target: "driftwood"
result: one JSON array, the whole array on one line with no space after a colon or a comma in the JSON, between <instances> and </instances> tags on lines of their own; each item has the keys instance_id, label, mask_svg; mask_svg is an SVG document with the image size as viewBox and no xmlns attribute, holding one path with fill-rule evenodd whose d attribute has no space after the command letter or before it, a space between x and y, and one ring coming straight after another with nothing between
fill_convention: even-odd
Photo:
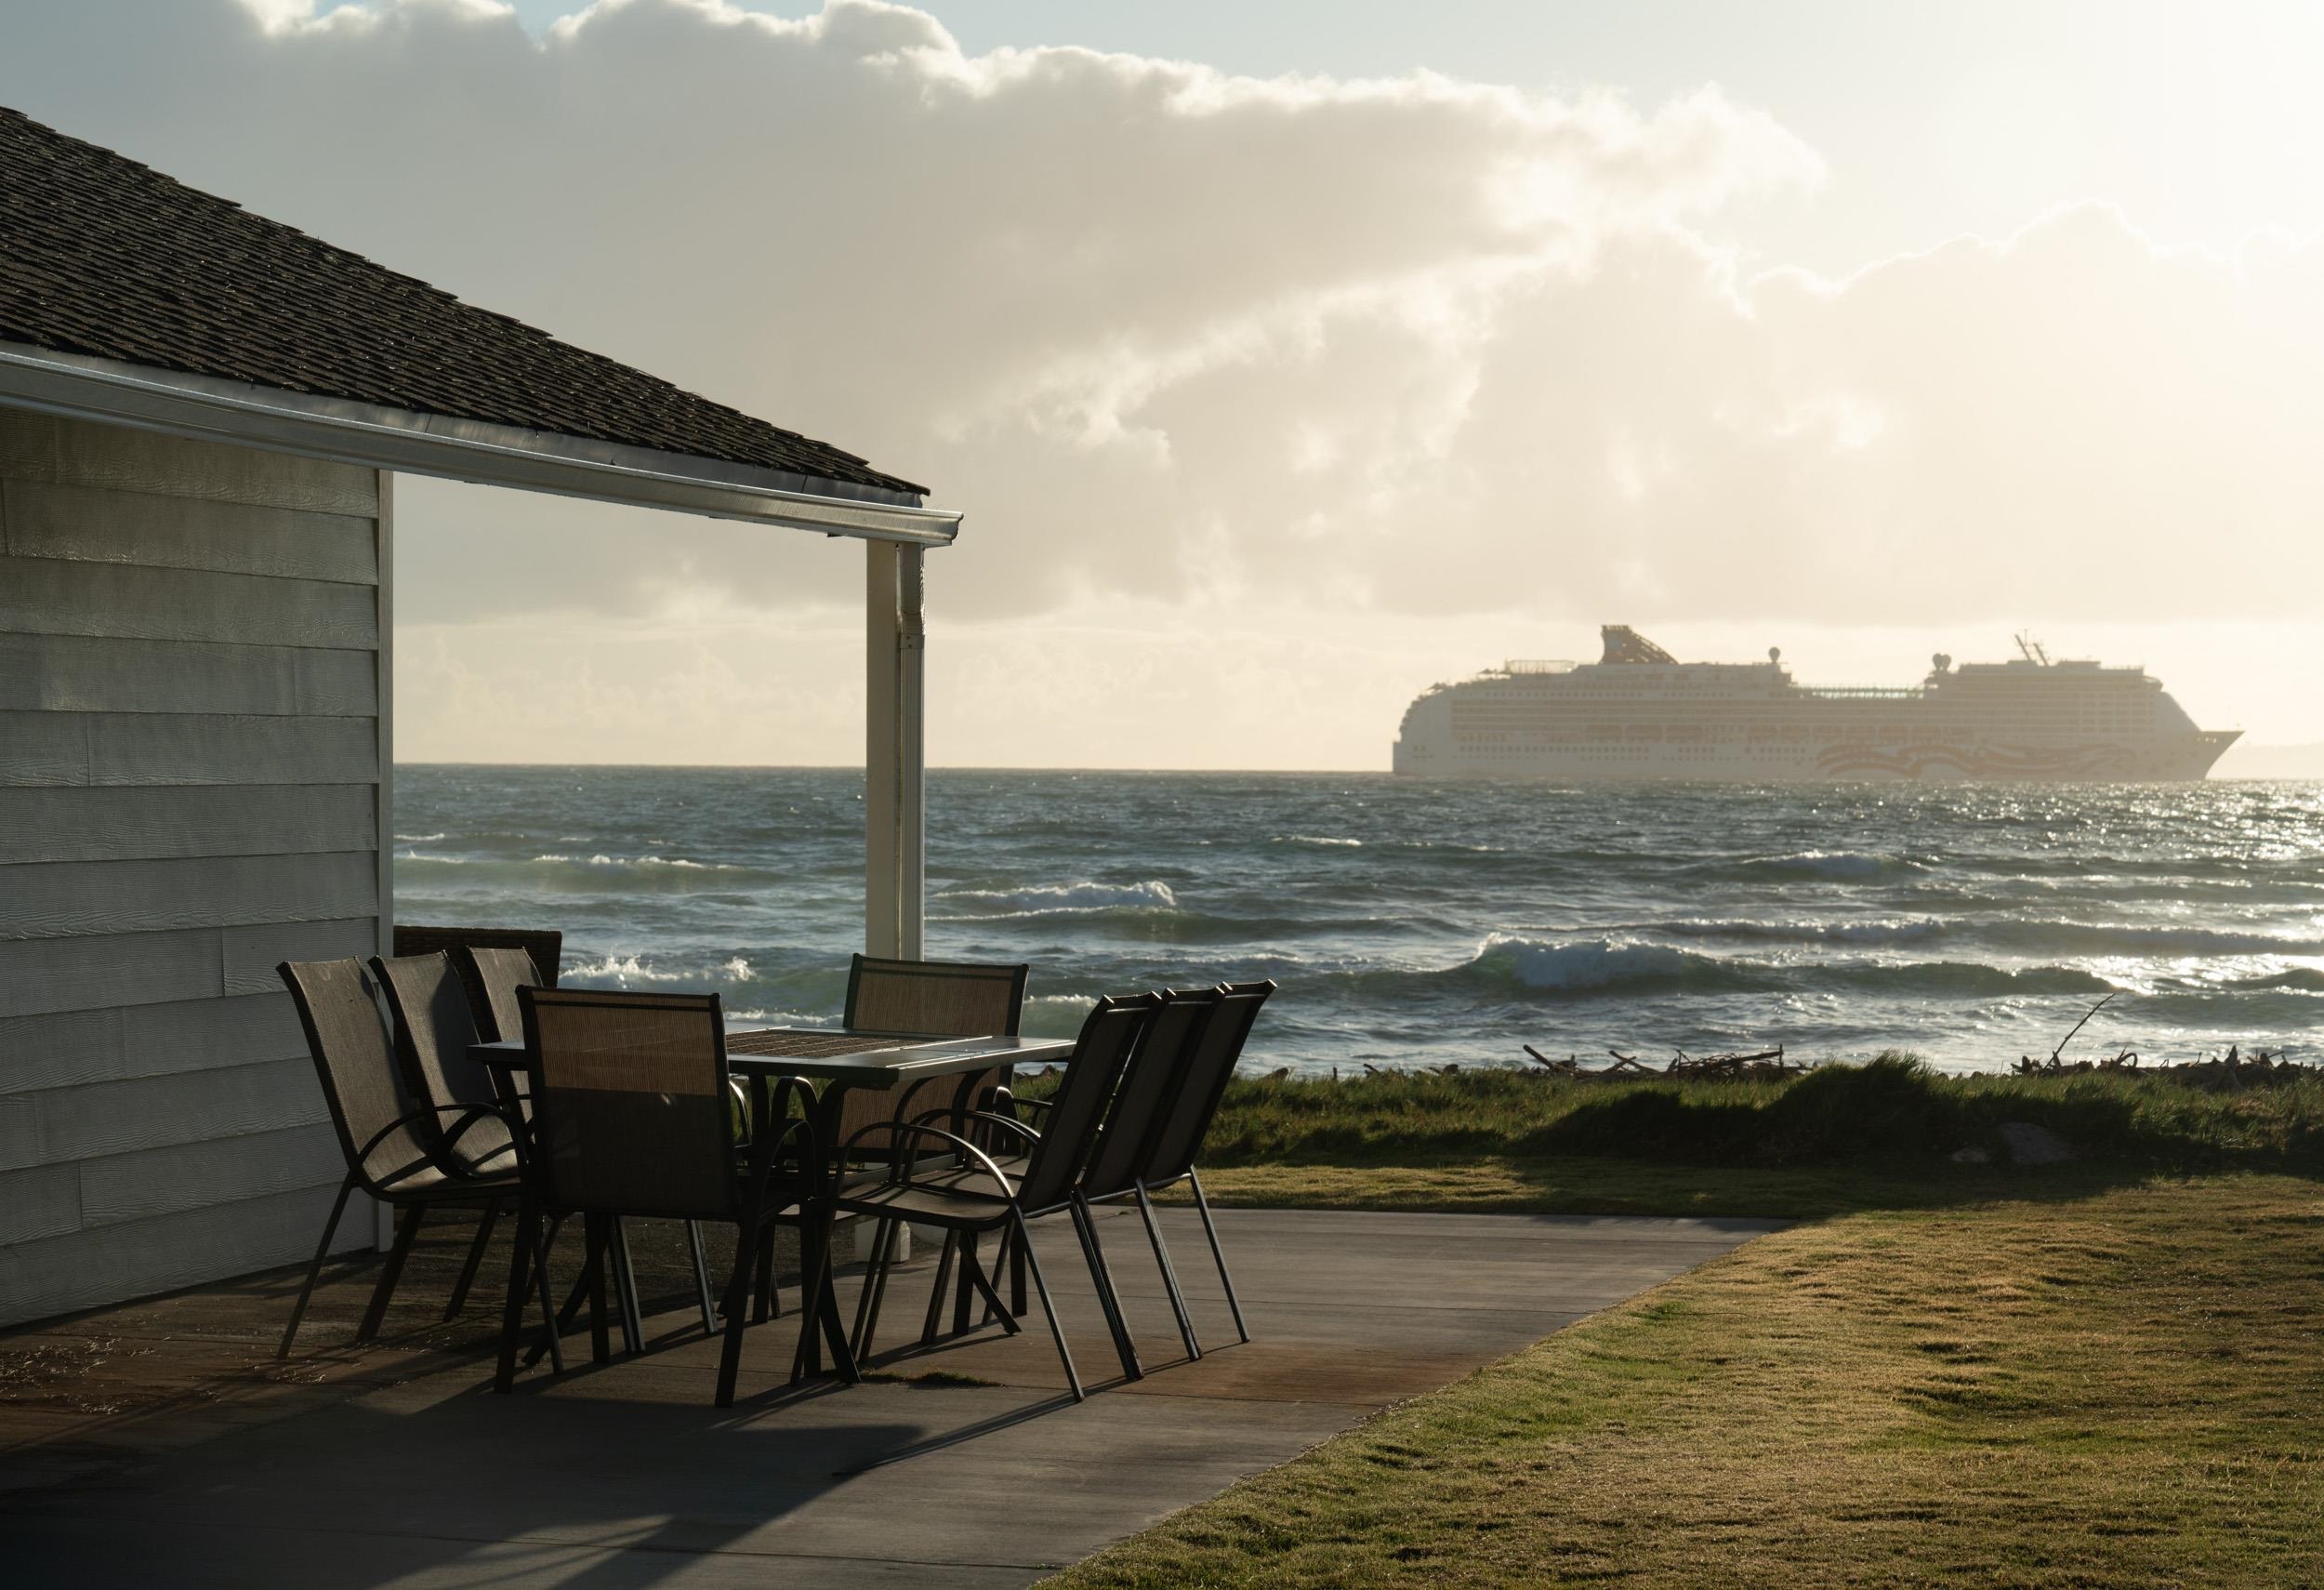
<instances>
[{"instance_id":1,"label":"driftwood","mask_svg":"<svg viewBox=\"0 0 2324 1590\"><path fill-rule=\"evenodd\" d=\"M2225 1055L2210 1054L2192 1061L2148 1063L2134 1050L2125 1049L2110 1057L2063 1063L2054 1053L2046 1062L2022 1056L2014 1070L2021 1075L2066 1075L2098 1072L2150 1076L2211 1092L2238 1091L2280 1084L2324 1075L2324 1067L2313 1061L2291 1059L2281 1050L2256 1049L2251 1056L2242 1055L2239 1045L2232 1045Z\"/></svg>"},{"instance_id":2,"label":"driftwood","mask_svg":"<svg viewBox=\"0 0 2324 1590\"><path fill-rule=\"evenodd\" d=\"M1640 1078L1701 1078L1710 1080L1759 1080L1799 1075L1811 1067L1804 1062L1789 1062L1781 1046L1759 1052L1694 1056L1674 1049L1672 1061L1659 1067L1611 1048L1612 1065L1583 1067L1578 1055L1556 1061L1529 1044L1522 1046L1525 1054L1552 1075L1577 1080L1621 1080Z\"/></svg>"},{"instance_id":3,"label":"driftwood","mask_svg":"<svg viewBox=\"0 0 2324 1590\"><path fill-rule=\"evenodd\" d=\"M2108 993L2096 1002L2067 1032L2050 1057L2051 1065L2055 1066L2060 1063L2064 1049L2082 1028L2093 1017L2119 995L2119 989Z\"/></svg>"}]
</instances>

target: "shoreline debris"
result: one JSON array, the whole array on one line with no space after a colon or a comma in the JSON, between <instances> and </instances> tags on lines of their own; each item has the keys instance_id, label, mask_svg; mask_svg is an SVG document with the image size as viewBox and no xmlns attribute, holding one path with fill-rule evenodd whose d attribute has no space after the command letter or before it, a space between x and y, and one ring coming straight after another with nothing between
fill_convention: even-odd
<instances>
[{"instance_id":1,"label":"shoreline debris","mask_svg":"<svg viewBox=\"0 0 2324 1590\"><path fill-rule=\"evenodd\" d=\"M1761 1080L1797 1076L1812 1068L1808 1062L1788 1060L1783 1046L1759 1052L1692 1056L1674 1048L1672 1060L1658 1067L1614 1049L1607 1050L1614 1065L1583 1067L1578 1055L1557 1061L1527 1044L1522 1046L1525 1054L1552 1075L1578 1080L1629 1080L1642 1078L1688 1078L1733 1080Z\"/></svg>"}]
</instances>

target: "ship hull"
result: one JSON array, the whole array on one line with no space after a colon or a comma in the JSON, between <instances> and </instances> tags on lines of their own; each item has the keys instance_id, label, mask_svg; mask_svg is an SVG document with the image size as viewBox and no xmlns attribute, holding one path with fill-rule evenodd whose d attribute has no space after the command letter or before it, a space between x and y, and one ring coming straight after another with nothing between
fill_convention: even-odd
<instances>
[{"instance_id":1,"label":"ship hull","mask_svg":"<svg viewBox=\"0 0 2324 1590\"><path fill-rule=\"evenodd\" d=\"M1630 629L1607 626L1604 658L1597 664L1517 663L1425 691L1407 708L1393 754L1395 773L1420 777L1620 781L1846 782L2027 782L2186 781L2203 778L2239 734L2201 729L2145 669L2052 659L2036 646L2013 662L1954 665L1940 654L1925 680L1908 687L1799 685L1773 652L1765 664L1682 663Z\"/></svg>"},{"instance_id":2,"label":"ship hull","mask_svg":"<svg viewBox=\"0 0 2324 1590\"><path fill-rule=\"evenodd\" d=\"M1394 748L1393 771L1399 775L1458 779L1524 779L1560 782L1628 782L1671 781L1757 783L1877 782L2164 782L2202 780L2238 735L2228 730L2156 743L2092 742L2067 746L1917 744L1699 748L1661 745L1508 751L1496 747L1467 754L1400 739Z\"/></svg>"}]
</instances>

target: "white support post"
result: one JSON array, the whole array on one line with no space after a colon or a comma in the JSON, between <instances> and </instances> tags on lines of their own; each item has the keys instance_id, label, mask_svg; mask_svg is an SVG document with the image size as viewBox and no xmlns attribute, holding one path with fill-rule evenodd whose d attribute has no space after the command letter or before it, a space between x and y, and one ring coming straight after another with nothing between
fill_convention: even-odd
<instances>
[{"instance_id":1,"label":"white support post","mask_svg":"<svg viewBox=\"0 0 2324 1590\"><path fill-rule=\"evenodd\" d=\"M376 732L375 839L377 872L376 953L383 958L394 955L393 822L393 500L394 474L384 469L376 471ZM387 1203L373 1203L375 1248L383 1252L392 1247L395 1232L394 1211Z\"/></svg>"},{"instance_id":2,"label":"white support post","mask_svg":"<svg viewBox=\"0 0 2324 1590\"><path fill-rule=\"evenodd\" d=\"M923 554L921 547L867 540L866 630L865 951L875 956L919 960L924 954L925 864Z\"/></svg>"}]
</instances>

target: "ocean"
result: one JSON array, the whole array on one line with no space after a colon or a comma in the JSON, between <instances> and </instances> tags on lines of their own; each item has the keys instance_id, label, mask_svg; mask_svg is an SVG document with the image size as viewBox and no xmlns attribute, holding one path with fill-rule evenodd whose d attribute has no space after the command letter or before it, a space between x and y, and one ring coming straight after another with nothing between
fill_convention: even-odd
<instances>
[{"instance_id":1,"label":"ocean","mask_svg":"<svg viewBox=\"0 0 2324 1590\"><path fill-rule=\"evenodd\" d=\"M1521 1045L1591 1061L1615 1050L1646 1058L1773 1048L1817 1061L1906 1049L1949 1071L2000 1068L2049 1051L2094 1002L2117 995L2068 1052L2184 1059L2237 1044L2311 1053L2324 1020L2324 785L1622 787L1419 783L1386 775L934 771L928 776L930 955L1031 962L1027 1031L1069 1034L1098 994L1267 976L1282 986L1252 1040L1247 1069L1526 1064ZM394 876L402 921L561 928L568 984L719 991L736 1024L837 1022L850 951L861 945L861 774L846 769L406 766L398 770Z\"/></svg>"}]
</instances>

